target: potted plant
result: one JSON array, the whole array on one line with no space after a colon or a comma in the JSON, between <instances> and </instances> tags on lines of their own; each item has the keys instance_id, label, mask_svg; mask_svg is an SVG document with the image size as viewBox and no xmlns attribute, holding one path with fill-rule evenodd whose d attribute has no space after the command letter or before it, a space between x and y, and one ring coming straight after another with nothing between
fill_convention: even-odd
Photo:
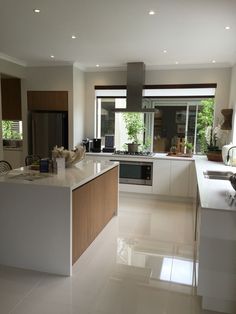
<instances>
[{"instance_id":1,"label":"potted plant","mask_svg":"<svg viewBox=\"0 0 236 314\"><path fill-rule=\"evenodd\" d=\"M205 134L207 146L207 151L206 153L208 160L213 161L222 161L222 151L219 147L217 143L218 140L220 136L220 127L216 127L214 128L211 126L207 126Z\"/></svg>"},{"instance_id":2,"label":"potted plant","mask_svg":"<svg viewBox=\"0 0 236 314\"><path fill-rule=\"evenodd\" d=\"M125 126L127 131L128 139L129 141L130 139L131 143L127 143L129 152L134 153L138 151L138 147L140 144L138 138L139 135L145 130L144 125L144 124L141 113L131 112L126 112L128 113L123 113L124 123L125 121Z\"/></svg>"},{"instance_id":3,"label":"potted plant","mask_svg":"<svg viewBox=\"0 0 236 314\"><path fill-rule=\"evenodd\" d=\"M186 147L186 154L188 155L192 155L193 145L191 142L187 142L183 145Z\"/></svg>"}]
</instances>

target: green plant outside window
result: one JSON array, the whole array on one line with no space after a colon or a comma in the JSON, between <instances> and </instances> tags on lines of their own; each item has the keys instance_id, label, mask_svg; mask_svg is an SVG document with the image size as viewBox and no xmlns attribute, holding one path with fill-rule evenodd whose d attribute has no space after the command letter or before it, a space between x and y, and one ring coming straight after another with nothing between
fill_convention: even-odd
<instances>
[{"instance_id":1,"label":"green plant outside window","mask_svg":"<svg viewBox=\"0 0 236 314\"><path fill-rule=\"evenodd\" d=\"M208 146L205 134L207 126L213 126L214 118L214 99L210 98L211 99L202 100L201 103L201 109L198 113L197 122L197 129L201 152L204 153L208 150Z\"/></svg>"},{"instance_id":2,"label":"green plant outside window","mask_svg":"<svg viewBox=\"0 0 236 314\"><path fill-rule=\"evenodd\" d=\"M139 113L135 113L129 112L127 113L123 113L123 117L125 122L126 127L128 136L128 139L131 140L132 143L138 143L138 135L142 133L145 129L143 119L141 114Z\"/></svg>"},{"instance_id":3,"label":"green plant outside window","mask_svg":"<svg viewBox=\"0 0 236 314\"><path fill-rule=\"evenodd\" d=\"M2 134L4 139L16 139L21 140L22 138L22 133L18 132L19 131L14 130L14 121L7 120L3 120L2 123Z\"/></svg>"}]
</instances>

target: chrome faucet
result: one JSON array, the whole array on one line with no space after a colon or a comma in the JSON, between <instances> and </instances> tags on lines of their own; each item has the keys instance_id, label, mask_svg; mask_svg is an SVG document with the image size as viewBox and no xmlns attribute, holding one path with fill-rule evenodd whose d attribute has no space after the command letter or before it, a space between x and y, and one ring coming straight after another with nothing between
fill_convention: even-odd
<instances>
[{"instance_id":1,"label":"chrome faucet","mask_svg":"<svg viewBox=\"0 0 236 314\"><path fill-rule=\"evenodd\" d=\"M229 165L229 161L230 157L229 153L231 149L236 148L236 146L231 146L233 147L230 147L228 151L226 160L228 165Z\"/></svg>"}]
</instances>

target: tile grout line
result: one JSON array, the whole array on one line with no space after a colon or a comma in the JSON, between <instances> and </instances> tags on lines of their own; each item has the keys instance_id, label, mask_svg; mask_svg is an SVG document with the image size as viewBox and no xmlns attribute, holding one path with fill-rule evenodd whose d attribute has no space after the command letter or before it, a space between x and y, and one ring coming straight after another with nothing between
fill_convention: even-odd
<instances>
[{"instance_id":1,"label":"tile grout line","mask_svg":"<svg viewBox=\"0 0 236 314\"><path fill-rule=\"evenodd\" d=\"M23 297L22 299L18 301L15 305L8 313L9 314L14 314L14 312L19 305L30 295L37 286L39 286L39 285L43 279L43 275L42 278L36 283L35 284Z\"/></svg>"}]
</instances>

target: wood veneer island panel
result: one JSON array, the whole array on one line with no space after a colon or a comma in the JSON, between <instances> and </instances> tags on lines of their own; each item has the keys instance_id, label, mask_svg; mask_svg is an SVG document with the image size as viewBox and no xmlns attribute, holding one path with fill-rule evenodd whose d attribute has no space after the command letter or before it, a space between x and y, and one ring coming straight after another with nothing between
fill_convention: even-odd
<instances>
[{"instance_id":1,"label":"wood veneer island panel","mask_svg":"<svg viewBox=\"0 0 236 314\"><path fill-rule=\"evenodd\" d=\"M73 216L73 236L72 240L73 244L73 248L72 259L74 264L110 220L117 212L118 186L118 167L116 167L73 191L73 199L72 204Z\"/></svg>"}]
</instances>

